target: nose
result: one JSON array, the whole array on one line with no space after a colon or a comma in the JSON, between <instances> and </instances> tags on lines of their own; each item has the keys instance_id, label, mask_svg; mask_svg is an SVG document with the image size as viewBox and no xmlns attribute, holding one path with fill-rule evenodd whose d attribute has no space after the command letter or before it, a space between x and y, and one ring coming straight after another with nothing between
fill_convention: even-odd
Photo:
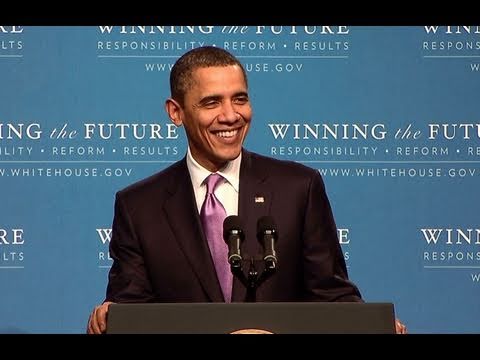
<instances>
[{"instance_id":1,"label":"nose","mask_svg":"<svg viewBox=\"0 0 480 360\"><path fill-rule=\"evenodd\" d=\"M221 112L218 116L218 121L224 123L233 123L239 120L241 116L240 115L236 110L234 105L232 102L228 101L228 102L223 103L221 108Z\"/></svg>"}]
</instances>

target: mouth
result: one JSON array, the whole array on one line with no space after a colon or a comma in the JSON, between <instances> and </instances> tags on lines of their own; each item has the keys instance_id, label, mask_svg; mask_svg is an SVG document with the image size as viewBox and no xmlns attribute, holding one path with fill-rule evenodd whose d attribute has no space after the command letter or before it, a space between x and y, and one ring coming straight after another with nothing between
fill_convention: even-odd
<instances>
[{"instance_id":1,"label":"mouth","mask_svg":"<svg viewBox=\"0 0 480 360\"><path fill-rule=\"evenodd\" d=\"M228 139L236 137L239 132L239 129L234 129L236 130L213 131L213 134L217 137L224 139Z\"/></svg>"},{"instance_id":2,"label":"mouth","mask_svg":"<svg viewBox=\"0 0 480 360\"><path fill-rule=\"evenodd\" d=\"M244 128L236 128L238 129L226 130L217 130L211 131L211 135L212 133L217 142L224 145L232 145L237 144L240 140L241 142L242 133L242 129Z\"/></svg>"}]
</instances>

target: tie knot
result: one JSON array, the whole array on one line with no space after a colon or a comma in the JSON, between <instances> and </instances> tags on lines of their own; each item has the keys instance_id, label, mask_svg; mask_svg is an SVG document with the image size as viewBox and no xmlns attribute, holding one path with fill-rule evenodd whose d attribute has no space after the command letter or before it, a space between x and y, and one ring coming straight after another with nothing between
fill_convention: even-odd
<instances>
[{"instance_id":1,"label":"tie knot","mask_svg":"<svg viewBox=\"0 0 480 360\"><path fill-rule=\"evenodd\" d=\"M216 173L213 173L207 177L204 181L206 185L207 189L207 194L212 194L220 183L223 178L221 175Z\"/></svg>"}]
</instances>

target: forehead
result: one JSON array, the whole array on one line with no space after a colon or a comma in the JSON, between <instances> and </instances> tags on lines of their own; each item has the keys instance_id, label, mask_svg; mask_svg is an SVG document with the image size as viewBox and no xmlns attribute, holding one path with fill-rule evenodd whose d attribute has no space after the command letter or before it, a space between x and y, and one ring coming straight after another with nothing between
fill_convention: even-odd
<instances>
[{"instance_id":1,"label":"forehead","mask_svg":"<svg viewBox=\"0 0 480 360\"><path fill-rule=\"evenodd\" d=\"M237 65L231 65L227 66L209 67L197 68L192 73L192 86L190 91L195 92L203 92L218 91L222 92L229 91L247 91L247 87L244 75L242 69Z\"/></svg>"}]
</instances>

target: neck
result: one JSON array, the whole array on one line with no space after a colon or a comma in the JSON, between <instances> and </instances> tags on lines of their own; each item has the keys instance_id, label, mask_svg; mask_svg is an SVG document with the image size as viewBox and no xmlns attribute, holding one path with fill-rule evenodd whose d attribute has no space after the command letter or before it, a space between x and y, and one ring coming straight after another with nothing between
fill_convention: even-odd
<instances>
[{"instance_id":1,"label":"neck","mask_svg":"<svg viewBox=\"0 0 480 360\"><path fill-rule=\"evenodd\" d=\"M213 173L214 173L224 168L228 163L228 161L227 161L220 163L215 163L206 159L200 159L192 152L191 151L191 155L193 159L197 162L197 164L209 171Z\"/></svg>"},{"instance_id":2,"label":"neck","mask_svg":"<svg viewBox=\"0 0 480 360\"><path fill-rule=\"evenodd\" d=\"M220 164L216 164L208 162L209 163L203 163L199 162L199 164L209 171L213 173L214 173L220 170L226 166L228 162L225 162ZM197 161L198 163L198 160Z\"/></svg>"}]
</instances>

